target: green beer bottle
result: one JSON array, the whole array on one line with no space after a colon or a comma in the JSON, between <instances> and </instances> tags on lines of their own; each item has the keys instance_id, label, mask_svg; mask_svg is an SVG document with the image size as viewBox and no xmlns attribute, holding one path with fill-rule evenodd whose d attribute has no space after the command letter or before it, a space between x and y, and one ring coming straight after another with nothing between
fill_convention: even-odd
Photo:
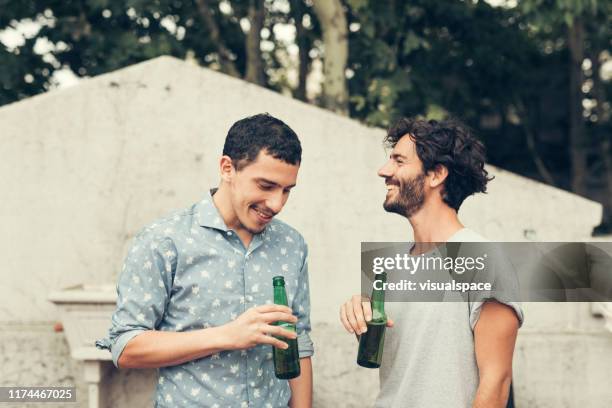
<instances>
[{"instance_id":1,"label":"green beer bottle","mask_svg":"<svg viewBox=\"0 0 612 408\"><path fill-rule=\"evenodd\" d=\"M300 366L297 339L290 339L283 337L274 336L287 343L289 347L285 350L273 347L273 357L276 377L280 379L291 379L300 376ZM285 284L283 276L273 276L274 302L275 304L288 306ZM295 332L296 328L295 325L287 322L278 321L273 324L279 326L285 329Z\"/></svg>"},{"instance_id":2,"label":"green beer bottle","mask_svg":"<svg viewBox=\"0 0 612 408\"><path fill-rule=\"evenodd\" d=\"M372 319L367 323L367 331L360 336L357 363L361 366L368 368L379 368L381 363L385 336L385 331L387 322L387 318L384 308L384 299L385 295L381 285L387 280L387 276L384 272L375 276L375 279L382 282L377 284L380 289L373 288L371 297Z\"/></svg>"}]
</instances>

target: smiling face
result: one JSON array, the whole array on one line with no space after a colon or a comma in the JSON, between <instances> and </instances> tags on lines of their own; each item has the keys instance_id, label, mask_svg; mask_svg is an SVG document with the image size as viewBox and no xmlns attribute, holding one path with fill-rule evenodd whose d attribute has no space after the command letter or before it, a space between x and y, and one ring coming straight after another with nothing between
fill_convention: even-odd
<instances>
[{"instance_id":1,"label":"smiling face","mask_svg":"<svg viewBox=\"0 0 612 408\"><path fill-rule=\"evenodd\" d=\"M229 227L237 229L244 229L253 234L261 232L274 216L281 211L288 199L291 189L295 186L299 168L299 164L289 164L268 154L266 150L261 150L254 161L237 170L232 166L230 157L224 156L231 168L224 168L227 172L224 178L228 185L232 213Z\"/></svg>"},{"instance_id":2,"label":"smiling face","mask_svg":"<svg viewBox=\"0 0 612 408\"><path fill-rule=\"evenodd\" d=\"M415 214L425 203L425 192L426 176L424 172L422 163L418 157L415 144L407 134L400 139L394 147L387 162L378 172L379 176L384 178L387 189L387 193L383 206L386 211L396 213L408 217L408 218Z\"/></svg>"}]
</instances>

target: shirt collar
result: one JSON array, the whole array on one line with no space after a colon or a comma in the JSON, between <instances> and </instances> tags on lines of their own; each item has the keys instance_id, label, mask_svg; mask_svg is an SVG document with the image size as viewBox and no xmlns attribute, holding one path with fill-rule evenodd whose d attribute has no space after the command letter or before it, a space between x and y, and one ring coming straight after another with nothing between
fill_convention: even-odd
<instances>
[{"instance_id":1,"label":"shirt collar","mask_svg":"<svg viewBox=\"0 0 612 408\"><path fill-rule=\"evenodd\" d=\"M216 229L225 232L230 230L226 225L221 215L215 205L212 197L217 190L217 188L212 188L203 200L198 203L196 207L197 220L200 226Z\"/></svg>"},{"instance_id":2,"label":"shirt collar","mask_svg":"<svg viewBox=\"0 0 612 408\"><path fill-rule=\"evenodd\" d=\"M212 197L219 188L211 188L205 198L197 204L196 209L197 219L200 226L215 229L226 232L231 230L226 225L219 211L215 205ZM262 239L268 230L269 223L262 232L254 235L255 240L260 235Z\"/></svg>"}]
</instances>

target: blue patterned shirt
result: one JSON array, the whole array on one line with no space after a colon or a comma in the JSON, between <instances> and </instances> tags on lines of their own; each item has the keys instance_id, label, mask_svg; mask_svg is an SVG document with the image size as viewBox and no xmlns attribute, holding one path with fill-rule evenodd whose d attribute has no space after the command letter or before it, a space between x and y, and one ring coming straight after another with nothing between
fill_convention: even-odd
<instances>
[{"instance_id":1,"label":"blue patterned shirt","mask_svg":"<svg viewBox=\"0 0 612 408\"><path fill-rule=\"evenodd\" d=\"M299 356L303 358L313 355L313 345L309 336L310 328L309 314L310 310L307 265L307 247L302 236L295 229L274 218L262 232L254 236L248 248L244 246L236 233L227 228L209 194L205 199L187 209L178 212L147 227L137 235L127 257L117 286L118 300L108 337L97 342L97 347L110 350L115 365L129 340L146 330L154 330L180 332L218 326L228 323L251 307L273 303L272 277L278 275L285 276L288 303L297 317ZM291 395L287 380L275 378L271 345L259 345L246 350L224 351L176 366L160 368L154 407L286 407Z\"/></svg>"}]
</instances>

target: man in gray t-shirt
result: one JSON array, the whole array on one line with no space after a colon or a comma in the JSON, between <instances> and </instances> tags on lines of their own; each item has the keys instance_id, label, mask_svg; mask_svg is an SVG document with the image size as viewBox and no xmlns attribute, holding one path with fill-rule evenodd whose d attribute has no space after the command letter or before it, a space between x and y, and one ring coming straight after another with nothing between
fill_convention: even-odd
<instances>
[{"instance_id":1,"label":"man in gray t-shirt","mask_svg":"<svg viewBox=\"0 0 612 408\"><path fill-rule=\"evenodd\" d=\"M386 302L386 311L389 318L380 373L381 387L375 407L470 408L504 408L508 401L512 372L512 358L517 332L523 320L523 314L519 304L493 296L486 299L470 299L466 302L430 302L426 303L406 302ZM389 160L378 172L384 178L388 190L384 204L385 210L407 217L415 234L411 255L429 252L433 243L450 242L483 242L484 238L463 226L458 219L457 212L465 198L475 193L486 191L486 184L490 179L483 167L485 158L483 145L471 135L463 124L452 121L443 122L402 119L389 130L385 141L393 149ZM372 314L369 301L363 301L360 295L355 295L340 308L341 322L350 333L363 334Z\"/></svg>"}]
</instances>

